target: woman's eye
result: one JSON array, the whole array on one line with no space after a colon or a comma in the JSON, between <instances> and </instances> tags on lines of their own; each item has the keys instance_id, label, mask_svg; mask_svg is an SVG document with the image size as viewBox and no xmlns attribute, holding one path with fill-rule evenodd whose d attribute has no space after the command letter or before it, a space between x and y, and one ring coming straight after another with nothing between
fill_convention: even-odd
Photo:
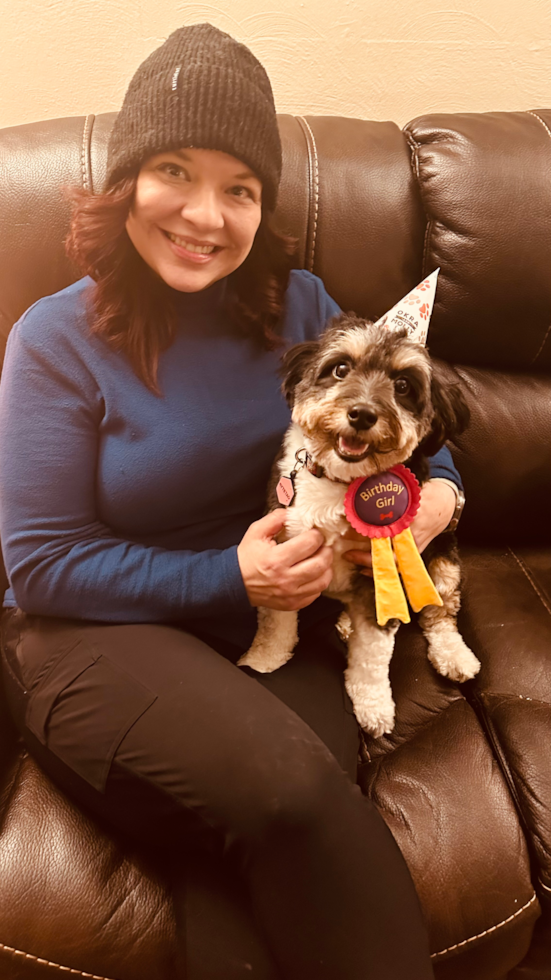
<instances>
[{"instance_id":1,"label":"woman's eye","mask_svg":"<svg viewBox=\"0 0 551 980\"><path fill-rule=\"evenodd\" d=\"M338 364L334 367L332 372L333 376L339 380L344 379L350 370L350 365L344 362Z\"/></svg>"},{"instance_id":2,"label":"woman's eye","mask_svg":"<svg viewBox=\"0 0 551 980\"><path fill-rule=\"evenodd\" d=\"M171 177L187 177L187 174L184 168L177 164L172 162L168 162L160 165L159 170Z\"/></svg>"},{"instance_id":3,"label":"woman's eye","mask_svg":"<svg viewBox=\"0 0 551 980\"><path fill-rule=\"evenodd\" d=\"M410 382L405 378L402 377L395 380L394 385L396 393L400 395L405 395L409 393L411 389Z\"/></svg>"},{"instance_id":4,"label":"woman's eye","mask_svg":"<svg viewBox=\"0 0 551 980\"><path fill-rule=\"evenodd\" d=\"M244 198L248 198L252 199L253 197L252 193L249 188L241 185L237 185L232 187L230 191L231 194L237 197Z\"/></svg>"}]
</instances>

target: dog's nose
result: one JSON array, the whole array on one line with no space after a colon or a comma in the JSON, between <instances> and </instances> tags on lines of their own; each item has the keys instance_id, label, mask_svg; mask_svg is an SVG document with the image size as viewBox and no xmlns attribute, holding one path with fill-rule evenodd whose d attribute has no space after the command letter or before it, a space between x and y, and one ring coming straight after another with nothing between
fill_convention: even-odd
<instances>
[{"instance_id":1,"label":"dog's nose","mask_svg":"<svg viewBox=\"0 0 551 980\"><path fill-rule=\"evenodd\" d=\"M378 421L378 415L373 409L366 405L359 404L352 407L348 412L348 419L352 427L357 430L363 430L371 428Z\"/></svg>"}]
</instances>

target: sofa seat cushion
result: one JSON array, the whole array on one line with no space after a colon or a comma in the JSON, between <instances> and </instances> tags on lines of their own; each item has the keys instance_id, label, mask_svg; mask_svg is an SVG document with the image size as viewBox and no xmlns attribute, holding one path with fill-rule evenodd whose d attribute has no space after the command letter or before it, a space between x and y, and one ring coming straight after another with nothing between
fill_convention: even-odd
<instances>
[{"instance_id":1,"label":"sofa seat cushion","mask_svg":"<svg viewBox=\"0 0 551 980\"><path fill-rule=\"evenodd\" d=\"M420 896L429 927L431 948L437 977L463 979L466 975L488 980L505 973L521 959L529 944L539 907L531 880L528 850L509 785L496 761L491 744L474 710L457 685L439 676L427 660L425 641L417 625L399 629L390 675L397 707L396 731L380 739L365 738L365 760L360 769L360 784L382 813L406 858Z\"/></svg>"},{"instance_id":2,"label":"sofa seat cushion","mask_svg":"<svg viewBox=\"0 0 551 980\"><path fill-rule=\"evenodd\" d=\"M465 572L466 586L461 619L462 633L484 665L472 685L472 702L478 711L519 811L537 867L540 887L551 895L551 787L549 780L551 745L551 549L507 547L484 552L469 551L465 555Z\"/></svg>"},{"instance_id":3,"label":"sofa seat cushion","mask_svg":"<svg viewBox=\"0 0 551 980\"><path fill-rule=\"evenodd\" d=\"M80 811L57 790L26 752L20 751L4 788L0 835L0 975L4 977L67 976L69 970L112 980L167 980L175 975L174 925L168 890L151 862L128 851Z\"/></svg>"},{"instance_id":4,"label":"sofa seat cushion","mask_svg":"<svg viewBox=\"0 0 551 980\"><path fill-rule=\"evenodd\" d=\"M465 555L465 573L466 585L461 622L463 634L483 663L483 668L473 683L473 702L478 710L519 811L538 870L539 887L551 896L551 786L549 782L551 746L551 549L537 549L514 546L484 552L468 551Z\"/></svg>"}]
</instances>

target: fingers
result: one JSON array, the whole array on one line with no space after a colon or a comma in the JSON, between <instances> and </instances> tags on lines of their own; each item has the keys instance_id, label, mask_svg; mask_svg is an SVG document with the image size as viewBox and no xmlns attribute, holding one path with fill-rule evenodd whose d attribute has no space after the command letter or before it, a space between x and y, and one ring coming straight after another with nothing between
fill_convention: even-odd
<instances>
[{"instance_id":1,"label":"fingers","mask_svg":"<svg viewBox=\"0 0 551 980\"><path fill-rule=\"evenodd\" d=\"M302 585L306 582L313 582L325 574L333 566L333 551L328 545L324 544L308 558L304 558L293 565L289 566L284 558L281 565L287 567L295 585Z\"/></svg>"},{"instance_id":2,"label":"fingers","mask_svg":"<svg viewBox=\"0 0 551 980\"><path fill-rule=\"evenodd\" d=\"M286 594L292 599L303 600L306 596L314 594L318 595L328 587L332 578L332 549L324 545L311 557L290 566L280 555L282 549L280 545L272 554L270 562L274 586L277 582L277 589Z\"/></svg>"},{"instance_id":3,"label":"fingers","mask_svg":"<svg viewBox=\"0 0 551 980\"><path fill-rule=\"evenodd\" d=\"M372 557L371 552L351 550L343 553L343 556L346 560L359 566L360 573L366 577L373 578Z\"/></svg>"},{"instance_id":4,"label":"fingers","mask_svg":"<svg viewBox=\"0 0 551 980\"><path fill-rule=\"evenodd\" d=\"M332 560L333 558L332 549L326 545L324 545L316 551L314 555L299 562L292 566L289 570L289 576L293 583L297 588L301 588L305 585L312 584L312 592L317 586L317 582L326 581L328 585L332 574Z\"/></svg>"},{"instance_id":5,"label":"fingers","mask_svg":"<svg viewBox=\"0 0 551 980\"><path fill-rule=\"evenodd\" d=\"M278 556L282 564L289 566L293 565L313 555L324 543L324 536L318 529L313 529L303 532L278 546ZM254 539L273 539L285 525L287 512L285 508L277 508L257 521L250 525L249 532Z\"/></svg>"},{"instance_id":6,"label":"fingers","mask_svg":"<svg viewBox=\"0 0 551 980\"><path fill-rule=\"evenodd\" d=\"M312 529L303 532L278 546L279 556L284 564L291 566L310 557L319 550L324 543L324 539L323 534L318 530Z\"/></svg>"},{"instance_id":7,"label":"fingers","mask_svg":"<svg viewBox=\"0 0 551 980\"><path fill-rule=\"evenodd\" d=\"M286 519L287 512L285 508L277 508L268 514L251 524L249 530L253 537L260 538L273 538L284 527Z\"/></svg>"},{"instance_id":8,"label":"fingers","mask_svg":"<svg viewBox=\"0 0 551 980\"><path fill-rule=\"evenodd\" d=\"M360 565L368 568L372 568L372 557L371 552L368 552L356 550L351 550L343 553L343 558L352 563Z\"/></svg>"}]
</instances>

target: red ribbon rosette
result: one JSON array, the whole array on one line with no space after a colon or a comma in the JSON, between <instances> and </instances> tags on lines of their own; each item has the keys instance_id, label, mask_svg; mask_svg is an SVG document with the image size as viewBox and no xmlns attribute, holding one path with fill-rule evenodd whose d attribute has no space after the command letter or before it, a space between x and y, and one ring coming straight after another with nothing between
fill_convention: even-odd
<instances>
[{"instance_id":1,"label":"red ribbon rosette","mask_svg":"<svg viewBox=\"0 0 551 980\"><path fill-rule=\"evenodd\" d=\"M346 517L353 528L363 535L373 538L393 537L410 526L419 508L420 500L420 486L413 472L400 463L384 472L367 478L358 477L348 488L344 502Z\"/></svg>"}]
</instances>

